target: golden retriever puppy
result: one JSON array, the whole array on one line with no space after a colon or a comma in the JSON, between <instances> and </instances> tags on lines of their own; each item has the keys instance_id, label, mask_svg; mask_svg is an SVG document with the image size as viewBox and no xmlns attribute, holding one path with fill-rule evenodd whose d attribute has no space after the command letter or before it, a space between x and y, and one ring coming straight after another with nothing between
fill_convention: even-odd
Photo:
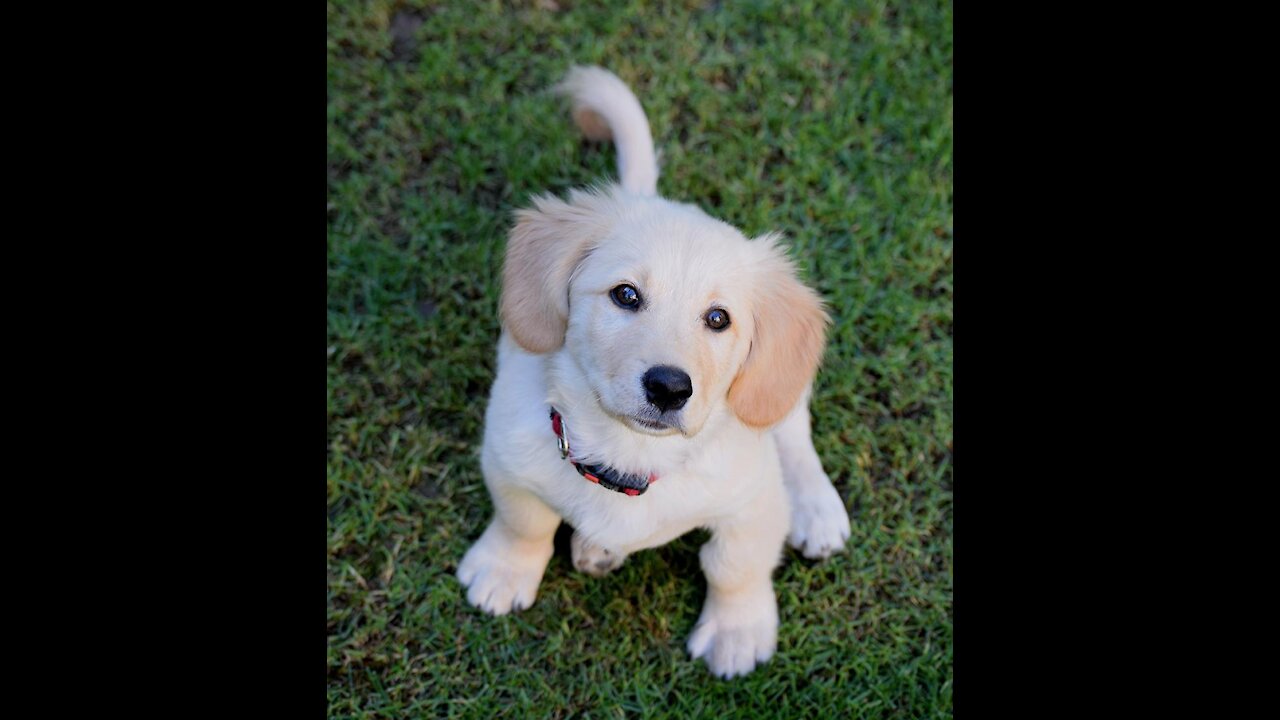
<instances>
[{"instance_id":1,"label":"golden retriever puppy","mask_svg":"<svg viewBox=\"0 0 1280 720\"><path fill-rule=\"evenodd\" d=\"M620 184L570 193L567 201L545 195L517 214L505 257L497 373L486 415L481 467L495 507L494 518L457 567L469 602L496 616L531 606L553 549L553 535L563 519L575 528L571 543L574 567L597 576L619 567L631 552L660 545L700 526L712 532L699 557L709 586L705 604L686 647L720 678L746 674L775 652L778 616L771 576L786 540L811 558L841 550L849 536L849 517L812 447L808 411L809 389L822 354L827 317L817 294L799 281L775 234L753 239L693 206L657 197L658 166L647 121L638 100L621 80L601 68L574 68L558 89L573 99L575 121L589 137L616 141Z\"/></svg>"}]
</instances>

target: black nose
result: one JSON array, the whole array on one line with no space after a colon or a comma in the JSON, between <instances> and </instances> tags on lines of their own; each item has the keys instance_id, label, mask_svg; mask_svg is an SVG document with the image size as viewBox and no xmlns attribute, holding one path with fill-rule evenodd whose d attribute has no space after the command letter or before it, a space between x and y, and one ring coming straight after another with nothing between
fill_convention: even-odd
<instances>
[{"instance_id":1,"label":"black nose","mask_svg":"<svg viewBox=\"0 0 1280 720\"><path fill-rule=\"evenodd\" d=\"M690 376L680 369L669 366L655 366L646 371L642 379L649 402L664 411L682 408L692 393L692 385Z\"/></svg>"}]
</instances>

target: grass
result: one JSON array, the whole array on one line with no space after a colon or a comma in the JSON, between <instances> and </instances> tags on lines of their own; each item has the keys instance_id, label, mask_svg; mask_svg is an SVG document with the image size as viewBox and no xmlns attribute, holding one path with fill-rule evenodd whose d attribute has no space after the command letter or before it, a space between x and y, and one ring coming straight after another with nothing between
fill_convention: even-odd
<instances>
[{"instance_id":1,"label":"grass","mask_svg":"<svg viewBox=\"0 0 1280 720\"><path fill-rule=\"evenodd\" d=\"M328 402L327 694L332 717L915 717L949 717L952 709L952 145L951 6L937 3L806 2L328 3ZM788 550L775 577L782 621L776 658L745 679L718 682L683 650L705 590L696 555L702 531L632 557L620 571L600 581L571 571L563 532L534 607L513 617L490 618L469 607L452 572L492 512L476 460L483 412L494 369L500 265L511 212L540 191L564 192L614 173L613 148L580 140L561 103L545 91L573 63L600 63L632 84L648 113L663 160L660 193L699 205L750 234L783 230L806 277L828 299L835 319L814 402L815 443L853 518L853 537L844 555L815 564Z\"/></svg>"}]
</instances>

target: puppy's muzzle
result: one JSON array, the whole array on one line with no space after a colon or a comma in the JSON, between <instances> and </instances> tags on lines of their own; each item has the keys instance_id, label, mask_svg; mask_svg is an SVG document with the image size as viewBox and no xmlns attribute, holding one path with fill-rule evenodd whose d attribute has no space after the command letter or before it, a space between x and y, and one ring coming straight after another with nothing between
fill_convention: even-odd
<instances>
[{"instance_id":1,"label":"puppy's muzzle","mask_svg":"<svg viewBox=\"0 0 1280 720\"><path fill-rule=\"evenodd\" d=\"M646 371L642 378L648 401L662 412L681 409L692 394L692 385L690 376L684 371L674 367L662 365L653 367Z\"/></svg>"}]
</instances>

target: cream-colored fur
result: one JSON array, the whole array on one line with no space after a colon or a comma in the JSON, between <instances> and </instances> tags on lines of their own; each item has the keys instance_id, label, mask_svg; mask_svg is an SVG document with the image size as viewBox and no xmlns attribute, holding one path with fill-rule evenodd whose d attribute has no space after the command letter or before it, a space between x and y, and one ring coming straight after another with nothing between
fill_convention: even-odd
<instances>
[{"instance_id":1,"label":"cream-colored fur","mask_svg":"<svg viewBox=\"0 0 1280 720\"><path fill-rule=\"evenodd\" d=\"M508 243L501 311L504 330L498 346L498 369L486 416L481 466L496 509L493 521L462 560L457 573L471 603L497 616L531 606L552 551L554 532L563 519L573 526L572 552L575 568L597 575L614 570L634 551L661 545L697 527L713 534L699 555L709 588L703 611L688 641L688 650L721 678L745 674L774 654L779 616L770 577L786 540L814 559L841 550L849 536L849 517L812 447L808 413L809 389L820 358L827 319L817 295L800 282L773 234L752 240L693 206L656 196L657 163L643 110L622 81L600 68L575 68L559 88L574 99L574 117L592 137L612 137L619 148L621 185L572 192L566 201L545 195L519 213ZM563 414L576 460L658 477L643 495L632 497L589 483L561 456L547 416L551 406ZM649 367L677 367L689 375L693 393L682 408L660 412L647 398L641 378ZM623 283L633 286L643 298L638 312L618 307L609 292ZM703 318L714 307L728 312L731 324L717 333Z\"/></svg>"}]
</instances>

